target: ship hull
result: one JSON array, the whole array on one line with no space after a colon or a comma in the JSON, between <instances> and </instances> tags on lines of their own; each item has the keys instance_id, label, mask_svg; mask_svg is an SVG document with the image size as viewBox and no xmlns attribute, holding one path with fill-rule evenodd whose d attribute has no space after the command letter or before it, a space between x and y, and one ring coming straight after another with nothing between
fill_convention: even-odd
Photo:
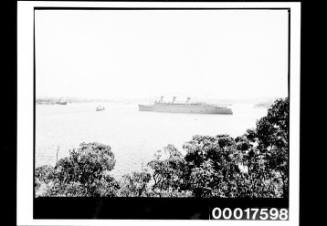
<instances>
[{"instance_id":1,"label":"ship hull","mask_svg":"<svg viewBox=\"0 0 327 226\"><path fill-rule=\"evenodd\" d=\"M211 105L194 105L188 104L190 105L184 104L156 104L152 105L139 105L139 111L151 111L156 112L177 113L186 113L191 114L189 113L198 114L225 114L229 115L232 114L232 110L228 108L223 107L219 107Z\"/></svg>"},{"instance_id":2,"label":"ship hull","mask_svg":"<svg viewBox=\"0 0 327 226\"><path fill-rule=\"evenodd\" d=\"M153 108L153 106L151 105L138 105L139 107L139 111L154 111Z\"/></svg>"}]
</instances>

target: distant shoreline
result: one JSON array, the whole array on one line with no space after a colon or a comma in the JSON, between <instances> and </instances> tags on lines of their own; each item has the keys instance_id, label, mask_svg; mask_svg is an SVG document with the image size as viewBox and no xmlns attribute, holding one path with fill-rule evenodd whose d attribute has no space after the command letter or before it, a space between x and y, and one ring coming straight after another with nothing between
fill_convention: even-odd
<instances>
[{"instance_id":1,"label":"distant shoreline","mask_svg":"<svg viewBox=\"0 0 327 226\"><path fill-rule=\"evenodd\" d=\"M56 97L44 97L42 98L36 98L36 99L35 103L39 105L57 105L59 101L64 99L67 104L78 103L95 103L99 102L118 103L136 103L140 104L145 103L153 103L156 99L152 97L146 98L135 98L129 99L125 98L117 99L93 98L95 99L88 98L84 98L66 97L62 98ZM240 100L232 99L214 99L192 98L194 102L195 101L201 101L210 104L226 104L230 105L235 104L251 104L255 107L266 107L270 106L272 102L271 98L246 99L238 99Z\"/></svg>"},{"instance_id":2,"label":"distant shoreline","mask_svg":"<svg viewBox=\"0 0 327 226\"><path fill-rule=\"evenodd\" d=\"M101 99L75 99L65 98L65 101L68 103L83 103L100 102L111 102L113 101ZM55 105L63 98L37 98L35 102L37 104L51 105Z\"/></svg>"}]
</instances>

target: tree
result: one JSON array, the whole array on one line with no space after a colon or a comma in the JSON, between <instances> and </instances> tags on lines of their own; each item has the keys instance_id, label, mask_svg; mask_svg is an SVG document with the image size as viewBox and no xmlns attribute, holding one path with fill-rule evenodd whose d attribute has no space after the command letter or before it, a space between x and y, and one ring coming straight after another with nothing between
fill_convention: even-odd
<instances>
[{"instance_id":1,"label":"tree","mask_svg":"<svg viewBox=\"0 0 327 226\"><path fill-rule=\"evenodd\" d=\"M261 147L260 151L265 152L265 157L266 157L268 166L271 170L272 174L275 178L275 180L279 180L276 177L280 177L282 184L283 197L288 197L288 174L289 168L288 164L289 148L289 98L283 99L277 99L272 106L268 110L267 116L263 117L262 120L257 123L257 128L256 132L258 136L258 141ZM268 139L260 135L263 133L262 128L267 128L270 133L267 134Z\"/></svg>"},{"instance_id":2,"label":"tree","mask_svg":"<svg viewBox=\"0 0 327 226\"><path fill-rule=\"evenodd\" d=\"M275 195L288 198L288 176L289 168L288 164L289 148L289 98L277 99L269 109L267 115L259 120L258 120L255 131L250 131L246 134L251 140L257 143L257 149L265 162L266 170L265 169L266 175L274 186L279 188L274 188L278 194Z\"/></svg>"},{"instance_id":3,"label":"tree","mask_svg":"<svg viewBox=\"0 0 327 226\"><path fill-rule=\"evenodd\" d=\"M156 159L149 162L148 165L152 170L152 179L153 183L152 188L155 196L164 197L188 196L187 192L182 191L185 185L184 176L186 168L185 161L182 154L172 145L165 146L163 151L159 150L156 154Z\"/></svg>"},{"instance_id":4,"label":"tree","mask_svg":"<svg viewBox=\"0 0 327 226\"><path fill-rule=\"evenodd\" d=\"M115 162L114 154L111 151L110 146L98 143L81 143L78 149L73 149L68 156L57 161L56 165L50 173L52 180L47 184L51 187L44 193L48 196L115 196L115 192L119 187L118 183L107 173L114 168Z\"/></svg>"},{"instance_id":5,"label":"tree","mask_svg":"<svg viewBox=\"0 0 327 226\"><path fill-rule=\"evenodd\" d=\"M49 185L54 178L54 169L52 166L48 165L42 165L44 166L37 167L35 170L35 184L34 184L36 192L36 196L39 196L45 194L49 188Z\"/></svg>"},{"instance_id":6,"label":"tree","mask_svg":"<svg viewBox=\"0 0 327 226\"><path fill-rule=\"evenodd\" d=\"M130 174L123 175L121 182L120 180L120 185L119 196L128 197L144 197L151 196L151 192L148 184L151 178L151 174L149 173L145 170L144 170L140 172L134 172Z\"/></svg>"},{"instance_id":7,"label":"tree","mask_svg":"<svg viewBox=\"0 0 327 226\"><path fill-rule=\"evenodd\" d=\"M234 139L228 135L218 135L214 137L208 136L200 136L198 135L193 137L191 141L187 142L183 147L186 151L185 159L189 168L188 174L184 175L184 176L188 182L188 187L196 197L210 197L214 196L225 197L232 197L238 192L235 191L235 177L238 172L239 174L237 157L239 153L236 147L236 143Z\"/></svg>"},{"instance_id":8,"label":"tree","mask_svg":"<svg viewBox=\"0 0 327 226\"><path fill-rule=\"evenodd\" d=\"M48 184L53 178L54 168L52 166L48 165L42 165L44 166L37 167L35 170L35 183L36 188L40 188L38 187L43 183Z\"/></svg>"}]
</instances>

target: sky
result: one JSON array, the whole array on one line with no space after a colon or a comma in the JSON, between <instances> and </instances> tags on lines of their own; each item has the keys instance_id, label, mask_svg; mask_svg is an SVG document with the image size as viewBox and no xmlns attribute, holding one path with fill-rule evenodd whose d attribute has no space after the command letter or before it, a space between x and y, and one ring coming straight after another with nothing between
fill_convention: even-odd
<instances>
[{"instance_id":1,"label":"sky","mask_svg":"<svg viewBox=\"0 0 327 226\"><path fill-rule=\"evenodd\" d=\"M38 10L36 14L36 97L69 97L117 99L122 98L145 98L159 96L167 96L227 99L262 98L287 97L288 45L288 19L286 10L244 10L178 11L160 10L156 11L88 10Z\"/></svg>"}]
</instances>

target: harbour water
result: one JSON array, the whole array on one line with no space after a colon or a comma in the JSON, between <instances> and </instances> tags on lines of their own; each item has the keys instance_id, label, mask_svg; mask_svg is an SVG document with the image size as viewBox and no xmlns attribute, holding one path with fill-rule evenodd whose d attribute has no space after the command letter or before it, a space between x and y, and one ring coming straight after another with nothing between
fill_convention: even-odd
<instances>
[{"instance_id":1,"label":"harbour water","mask_svg":"<svg viewBox=\"0 0 327 226\"><path fill-rule=\"evenodd\" d=\"M153 158L155 152L169 144L173 144L179 150L183 152L182 145L191 139L193 135L209 135L228 134L234 137L241 135L249 128L254 128L256 121L267 113L267 108L255 108L252 104L240 104L231 106L234 115L216 115L172 113L144 112L139 112L137 104L115 103L107 103L74 103L66 105L36 105L36 149L35 162L36 166L47 164L54 165L57 158L61 158L68 155L69 149L77 148L80 143L85 142L98 142L110 145L116 159L116 164L114 169L111 173L117 177L130 172L139 170L149 161ZM105 107L105 111L96 111L97 105L101 105Z\"/></svg>"}]
</instances>

